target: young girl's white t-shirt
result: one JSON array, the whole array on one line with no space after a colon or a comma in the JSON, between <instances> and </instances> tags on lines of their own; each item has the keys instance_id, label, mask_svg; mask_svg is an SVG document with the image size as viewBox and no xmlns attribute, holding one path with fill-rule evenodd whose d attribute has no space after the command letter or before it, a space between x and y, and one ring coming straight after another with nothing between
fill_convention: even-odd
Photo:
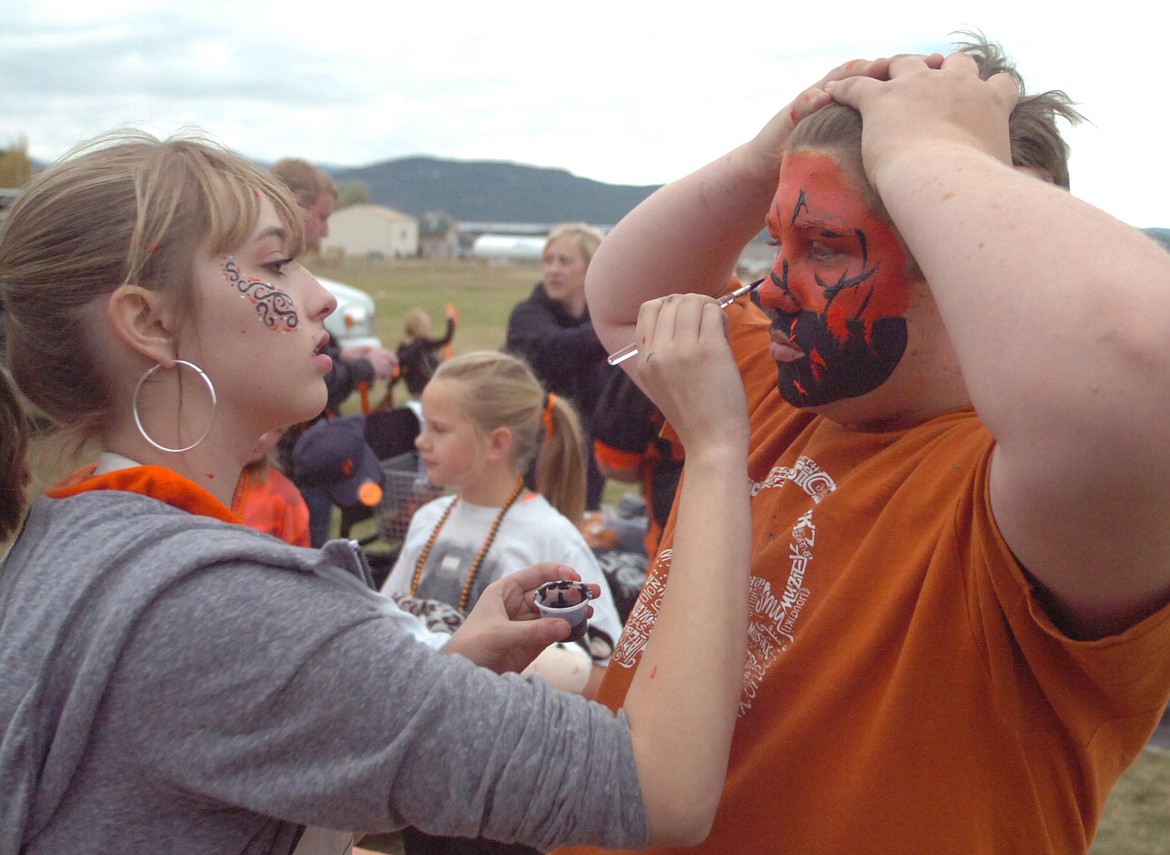
<instances>
[{"instance_id":1,"label":"young girl's white t-shirt","mask_svg":"<svg viewBox=\"0 0 1170 855\"><path fill-rule=\"evenodd\" d=\"M508 574L545 560L563 564L575 570L585 582L599 584L603 595L592 603L591 630L605 632L612 646L620 634L621 624L606 580L594 556L577 527L555 509L540 494L530 493L510 507L478 572L466 610L472 607L486 585ZM458 606L465 580L500 510L460 500L446 521L423 567L415 597L437 600ZM415 565L441 516L455 498L447 495L420 507L412 519L400 554L381 591L386 594L410 595ZM597 661L606 665L608 657Z\"/></svg>"}]
</instances>

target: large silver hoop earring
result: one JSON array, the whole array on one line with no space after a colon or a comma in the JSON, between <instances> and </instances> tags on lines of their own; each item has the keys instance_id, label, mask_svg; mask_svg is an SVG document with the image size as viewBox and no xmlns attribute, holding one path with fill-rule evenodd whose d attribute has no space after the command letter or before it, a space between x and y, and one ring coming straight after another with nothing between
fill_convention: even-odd
<instances>
[{"instance_id":1,"label":"large silver hoop earring","mask_svg":"<svg viewBox=\"0 0 1170 855\"><path fill-rule=\"evenodd\" d=\"M156 365L144 372L138 381L134 390L132 402L132 412L136 426L141 436L152 446L161 451L171 453L180 453L188 451L199 445L209 434L213 424L217 405L217 395L213 384L209 376L198 366L191 362L175 358L174 362L176 366L189 368L197 374L207 387L211 401L211 415L208 422L208 426L199 438L189 445L181 448L170 448L159 443L150 436L144 426L139 413L139 397L141 389L147 380L163 367L161 363Z\"/></svg>"}]
</instances>

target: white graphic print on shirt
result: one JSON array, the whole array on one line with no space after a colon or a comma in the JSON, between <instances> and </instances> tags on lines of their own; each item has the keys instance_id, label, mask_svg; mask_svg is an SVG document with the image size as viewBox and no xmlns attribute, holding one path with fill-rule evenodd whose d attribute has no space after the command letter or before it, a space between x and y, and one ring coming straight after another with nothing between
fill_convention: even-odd
<instances>
[{"instance_id":1,"label":"white graphic print on shirt","mask_svg":"<svg viewBox=\"0 0 1170 855\"><path fill-rule=\"evenodd\" d=\"M799 615L812 594L806 583L806 574L813 559L816 537L815 506L837 489L833 479L808 457L801 457L793 467L774 467L763 481L751 483L751 495L754 501L763 491L782 488L789 483L797 485L812 498L814 506L804 513L793 526L788 551L790 562L784 590L775 591L770 580L753 575L750 581L748 644L740 709L741 716L747 712L769 667L794 641ZM643 652L659 610L673 551L668 548L658 555L648 575L641 593L627 620L610 664L632 668Z\"/></svg>"}]
</instances>

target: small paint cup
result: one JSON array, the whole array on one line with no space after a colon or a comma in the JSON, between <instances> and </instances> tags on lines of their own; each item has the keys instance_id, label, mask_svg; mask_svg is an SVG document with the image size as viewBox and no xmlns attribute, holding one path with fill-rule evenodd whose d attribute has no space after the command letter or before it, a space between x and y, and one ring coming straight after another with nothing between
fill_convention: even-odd
<instances>
[{"instance_id":1,"label":"small paint cup","mask_svg":"<svg viewBox=\"0 0 1170 855\"><path fill-rule=\"evenodd\" d=\"M543 617L556 617L567 621L573 627L567 640L577 640L583 638L587 630L587 620L591 591L587 584L568 580L560 580L546 583L538 588L534 596L534 602Z\"/></svg>"}]
</instances>

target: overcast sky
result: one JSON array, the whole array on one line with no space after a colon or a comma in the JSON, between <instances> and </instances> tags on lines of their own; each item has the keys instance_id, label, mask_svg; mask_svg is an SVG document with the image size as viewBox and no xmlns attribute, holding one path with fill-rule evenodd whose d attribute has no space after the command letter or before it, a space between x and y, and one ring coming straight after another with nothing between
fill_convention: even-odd
<instances>
[{"instance_id":1,"label":"overcast sky","mask_svg":"<svg viewBox=\"0 0 1170 855\"><path fill-rule=\"evenodd\" d=\"M1170 226L1166 61L1167 5L1128 0L1099 3L965 2L765 2L761 0L544 2L301 0L0 0L0 147L25 139L34 158L52 161L77 142L111 128L133 124L165 133L192 124L205 129L228 146L261 161L299 155L329 166L360 166L414 154L552 166L607 183L658 184L680 176L746 140L796 93L846 58L946 49L953 30L976 25L1014 56L1030 88L1064 88L1094 124L1071 131L1073 192L1137 226Z\"/></svg>"}]
</instances>

